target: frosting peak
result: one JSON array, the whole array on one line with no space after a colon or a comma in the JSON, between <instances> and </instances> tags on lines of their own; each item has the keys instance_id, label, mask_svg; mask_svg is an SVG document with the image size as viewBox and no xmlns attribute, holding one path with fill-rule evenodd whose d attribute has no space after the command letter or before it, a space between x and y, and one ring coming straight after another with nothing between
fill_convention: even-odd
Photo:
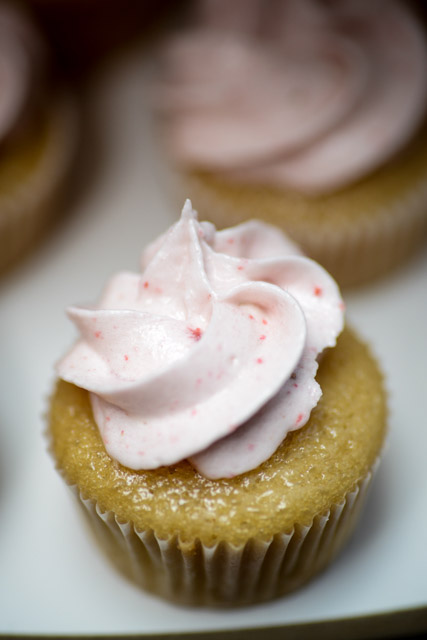
<instances>
[{"instance_id":1,"label":"frosting peak","mask_svg":"<svg viewBox=\"0 0 427 640\"><path fill-rule=\"evenodd\" d=\"M90 391L93 413L108 453L125 466L136 469L151 469L189 458L200 472L211 478L235 475L255 467L271 455L289 431L304 425L322 392L314 378L317 368L317 356L326 347L334 344L343 322L342 304L336 284L320 266L295 252L292 246L277 229L254 221L218 233L210 223L200 223L188 200L179 221L142 253L142 274L120 273L110 280L98 304L91 308L72 307L67 311L80 333L80 339L58 365L58 373L64 379Z\"/></svg>"}]
</instances>

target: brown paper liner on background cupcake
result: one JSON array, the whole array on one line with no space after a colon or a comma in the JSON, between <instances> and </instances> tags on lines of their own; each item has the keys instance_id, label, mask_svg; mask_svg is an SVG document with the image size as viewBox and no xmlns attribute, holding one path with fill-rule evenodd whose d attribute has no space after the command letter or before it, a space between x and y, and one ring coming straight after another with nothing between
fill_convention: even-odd
<instances>
[{"instance_id":1,"label":"brown paper liner on background cupcake","mask_svg":"<svg viewBox=\"0 0 427 640\"><path fill-rule=\"evenodd\" d=\"M381 452L385 435L386 411L382 376L368 349L350 330L345 329L336 346L323 356L317 378L323 390L323 396L304 427L289 434L271 458L254 470L234 478L210 480L198 474L187 461L150 471L133 471L114 462L105 451L92 415L88 392L60 380L51 401L48 431L51 451L59 471L74 492L107 555L124 574L149 591L182 604L218 606L245 605L278 597L301 586L327 565L337 554L354 529Z\"/></svg>"},{"instance_id":2,"label":"brown paper liner on background cupcake","mask_svg":"<svg viewBox=\"0 0 427 640\"><path fill-rule=\"evenodd\" d=\"M0 272L12 265L37 242L51 219L61 209L62 197L71 174L76 155L79 125L77 105L71 95L64 91L58 91L61 95L52 100L52 104L40 121L37 128L0 156Z\"/></svg>"},{"instance_id":3,"label":"brown paper liner on background cupcake","mask_svg":"<svg viewBox=\"0 0 427 640\"><path fill-rule=\"evenodd\" d=\"M259 219L283 229L309 257L320 263L343 287L364 284L387 273L410 257L427 240L427 125L399 156L368 177L337 192L321 196L311 197L286 189L230 182L208 173L199 172L177 173L172 178L172 190L180 194L190 194L196 210L204 210L206 216L220 228L231 226L252 218Z\"/></svg>"},{"instance_id":4,"label":"brown paper liner on background cupcake","mask_svg":"<svg viewBox=\"0 0 427 640\"><path fill-rule=\"evenodd\" d=\"M74 164L79 136L77 102L69 89L64 87L65 81L54 73L53 54L37 24L23 4L1 3L0 8L0 59L2 70L2 92L0 96L0 273L15 261L37 241L50 217L62 209L60 200Z\"/></svg>"}]
</instances>

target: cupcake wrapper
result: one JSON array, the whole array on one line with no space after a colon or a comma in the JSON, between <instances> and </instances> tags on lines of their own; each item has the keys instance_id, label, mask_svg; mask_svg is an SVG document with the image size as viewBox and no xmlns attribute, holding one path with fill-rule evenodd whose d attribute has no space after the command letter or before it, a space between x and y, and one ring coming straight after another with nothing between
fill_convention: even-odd
<instances>
[{"instance_id":1,"label":"cupcake wrapper","mask_svg":"<svg viewBox=\"0 0 427 640\"><path fill-rule=\"evenodd\" d=\"M221 540L212 546L207 546L197 540L190 544L180 541L177 535L163 540L153 530L137 531L130 522L120 522L111 511L102 511L96 501L84 497L74 485L72 488L82 504L99 540L107 547L108 555L122 572L145 589L180 604L218 606L246 605L275 598L297 588L328 564L341 548L353 529L364 501L375 470L378 465L378 460L374 466L341 503L333 505L328 511L315 517L311 525L305 526L296 525L293 531L276 535L268 541L252 538L243 545L237 547Z\"/></svg>"},{"instance_id":2,"label":"cupcake wrapper","mask_svg":"<svg viewBox=\"0 0 427 640\"><path fill-rule=\"evenodd\" d=\"M296 240L305 245L307 253L322 264L338 281L343 286L351 286L369 281L386 273L403 262L412 255L426 238L427 226L427 182L419 184L411 193L407 194L389 208L385 208L371 217L367 216L352 230L350 226L336 232L327 232L314 235L305 233Z\"/></svg>"}]
</instances>

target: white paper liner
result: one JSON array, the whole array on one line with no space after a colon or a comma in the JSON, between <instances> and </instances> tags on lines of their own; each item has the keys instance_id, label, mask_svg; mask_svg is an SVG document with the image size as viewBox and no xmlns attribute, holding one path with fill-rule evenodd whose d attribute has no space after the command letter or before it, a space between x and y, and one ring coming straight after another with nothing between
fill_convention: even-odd
<instances>
[{"instance_id":1,"label":"white paper liner","mask_svg":"<svg viewBox=\"0 0 427 640\"><path fill-rule=\"evenodd\" d=\"M212 546L207 546L197 540L191 545L183 543L176 535L164 540L152 530L139 531L129 522L122 522L110 511L103 512L94 500L85 498L76 486L71 487L85 509L90 521L116 567L145 589L177 603L191 605L226 606L246 605L275 598L299 587L329 563L341 548L354 528L379 461L378 459L369 472L339 504L335 504L326 512L315 517L311 525L306 526L296 525L291 532L277 534L267 541L252 538L242 545L237 547L221 540Z\"/></svg>"}]
</instances>

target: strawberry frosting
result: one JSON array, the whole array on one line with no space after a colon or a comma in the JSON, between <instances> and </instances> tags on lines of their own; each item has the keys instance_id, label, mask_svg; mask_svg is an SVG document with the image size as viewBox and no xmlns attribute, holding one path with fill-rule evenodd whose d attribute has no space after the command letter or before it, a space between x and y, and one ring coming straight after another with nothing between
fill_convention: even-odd
<instances>
[{"instance_id":1,"label":"strawberry frosting","mask_svg":"<svg viewBox=\"0 0 427 640\"><path fill-rule=\"evenodd\" d=\"M148 247L142 255L142 273L120 272L109 281L98 303L92 307L72 306L67 313L80 332L80 338L56 367L60 377L89 391L95 420L107 451L112 458L131 469L151 469L189 459L199 472L210 478L231 477L252 469L271 456L288 432L304 426L321 395L321 389L315 379L319 354L327 347L333 346L343 326L343 305L337 285L322 267L304 256L274 227L255 221L217 232L212 223L198 222L197 215L187 199L180 219L171 229Z\"/></svg>"},{"instance_id":2,"label":"strawberry frosting","mask_svg":"<svg viewBox=\"0 0 427 640\"><path fill-rule=\"evenodd\" d=\"M154 102L164 120L166 141L176 160L184 166L214 172L227 179L289 187L308 194L328 193L358 180L390 159L408 142L425 116L427 101L427 48L424 34L417 20L405 6L394 0L357 1L282 0L264 4L262 0L204 1L199 4L200 12L194 28L171 39L162 51L161 80L155 85Z\"/></svg>"}]
</instances>

